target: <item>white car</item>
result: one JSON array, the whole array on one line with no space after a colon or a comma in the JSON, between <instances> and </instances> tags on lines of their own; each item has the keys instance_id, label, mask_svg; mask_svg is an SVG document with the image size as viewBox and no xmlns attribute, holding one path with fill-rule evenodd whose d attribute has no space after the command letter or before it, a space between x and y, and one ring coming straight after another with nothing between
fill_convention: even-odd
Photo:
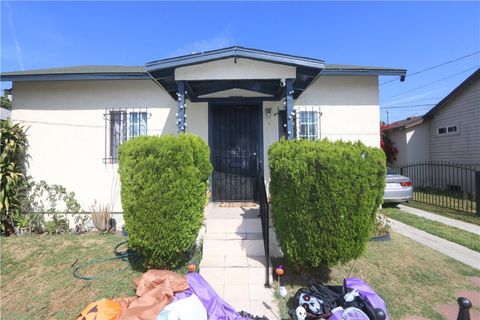
<instances>
[{"instance_id":1,"label":"white car","mask_svg":"<svg viewBox=\"0 0 480 320\"><path fill-rule=\"evenodd\" d=\"M386 185L384 195L384 203L399 203L408 201L413 199L413 190L412 181L407 177L403 176L399 174L389 167L387 167Z\"/></svg>"}]
</instances>

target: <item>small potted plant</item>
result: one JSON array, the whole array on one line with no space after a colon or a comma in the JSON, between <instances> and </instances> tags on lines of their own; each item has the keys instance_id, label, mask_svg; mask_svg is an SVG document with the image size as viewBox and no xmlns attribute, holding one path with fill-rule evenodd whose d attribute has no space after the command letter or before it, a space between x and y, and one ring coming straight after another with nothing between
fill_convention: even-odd
<instances>
[{"instance_id":1,"label":"small potted plant","mask_svg":"<svg viewBox=\"0 0 480 320\"><path fill-rule=\"evenodd\" d=\"M17 232L18 235L26 235L31 233L30 224L30 217L27 215L22 215L24 216L19 215L15 220L16 220Z\"/></svg>"},{"instance_id":2,"label":"small potted plant","mask_svg":"<svg viewBox=\"0 0 480 320\"><path fill-rule=\"evenodd\" d=\"M391 224L389 218L379 213L377 213L376 216L373 233L371 240L376 241L388 241L391 239L390 234Z\"/></svg>"}]
</instances>

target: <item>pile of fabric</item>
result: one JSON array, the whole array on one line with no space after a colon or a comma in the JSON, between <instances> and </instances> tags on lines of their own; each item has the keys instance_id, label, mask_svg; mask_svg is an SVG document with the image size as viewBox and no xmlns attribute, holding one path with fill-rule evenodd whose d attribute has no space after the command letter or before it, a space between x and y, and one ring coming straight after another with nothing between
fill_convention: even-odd
<instances>
[{"instance_id":1,"label":"pile of fabric","mask_svg":"<svg viewBox=\"0 0 480 320\"><path fill-rule=\"evenodd\" d=\"M104 299L91 303L82 311L76 320L123 320L127 319L138 320L239 320L264 319L268 318L254 317L245 313L237 313L230 305L220 298L210 285L206 282L200 274L192 272L185 276L169 271L152 269L143 274L141 278L135 281L137 288L135 297L112 299Z\"/></svg>"}]
</instances>

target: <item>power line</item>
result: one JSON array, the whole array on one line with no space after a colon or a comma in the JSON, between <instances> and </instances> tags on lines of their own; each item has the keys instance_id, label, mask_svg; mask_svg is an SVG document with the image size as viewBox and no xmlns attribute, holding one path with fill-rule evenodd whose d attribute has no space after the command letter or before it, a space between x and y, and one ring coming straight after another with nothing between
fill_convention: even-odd
<instances>
[{"instance_id":1,"label":"power line","mask_svg":"<svg viewBox=\"0 0 480 320\"><path fill-rule=\"evenodd\" d=\"M386 106L382 106L379 108L384 109L390 109L407 108L405 109L411 108L415 108L431 106L436 105L435 103L431 103L429 104L408 105L404 105Z\"/></svg>"},{"instance_id":2,"label":"power line","mask_svg":"<svg viewBox=\"0 0 480 320\"><path fill-rule=\"evenodd\" d=\"M406 78L409 77L411 77L427 71L432 70L445 65L467 58L480 53L480 51L476 51L476 52L457 58L453 60L448 61L425 69L415 72L406 76ZM397 79L393 79L391 80L385 81L379 84L381 85L396 81L397 81Z\"/></svg>"},{"instance_id":3,"label":"power line","mask_svg":"<svg viewBox=\"0 0 480 320\"><path fill-rule=\"evenodd\" d=\"M382 100L387 100L397 96L417 90L431 85L448 79L458 75L469 71L475 69L476 69L480 66L475 66L470 68L454 74L438 80L431 82L421 86L415 88L410 90L405 91L401 93L388 97Z\"/></svg>"}]
</instances>

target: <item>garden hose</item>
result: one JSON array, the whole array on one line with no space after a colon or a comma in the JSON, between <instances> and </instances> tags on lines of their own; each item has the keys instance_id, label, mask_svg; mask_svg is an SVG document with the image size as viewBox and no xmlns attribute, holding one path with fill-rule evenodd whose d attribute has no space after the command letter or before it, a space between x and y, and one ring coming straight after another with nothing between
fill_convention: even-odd
<instances>
[{"instance_id":1,"label":"garden hose","mask_svg":"<svg viewBox=\"0 0 480 320\"><path fill-rule=\"evenodd\" d=\"M80 274L80 270L86 267L105 262L110 261L121 260L127 262L129 258L138 258L139 254L128 249L122 252L119 252L118 249L122 244L128 243L128 240L125 240L116 245L113 252L116 256L102 259L93 259L83 264L77 265L78 259L73 263L71 267L74 268L73 272L73 276L79 279L84 280L95 280L102 279L114 273L119 272L126 270L129 266L128 264L122 269L104 274L100 275L89 276Z\"/></svg>"}]
</instances>

